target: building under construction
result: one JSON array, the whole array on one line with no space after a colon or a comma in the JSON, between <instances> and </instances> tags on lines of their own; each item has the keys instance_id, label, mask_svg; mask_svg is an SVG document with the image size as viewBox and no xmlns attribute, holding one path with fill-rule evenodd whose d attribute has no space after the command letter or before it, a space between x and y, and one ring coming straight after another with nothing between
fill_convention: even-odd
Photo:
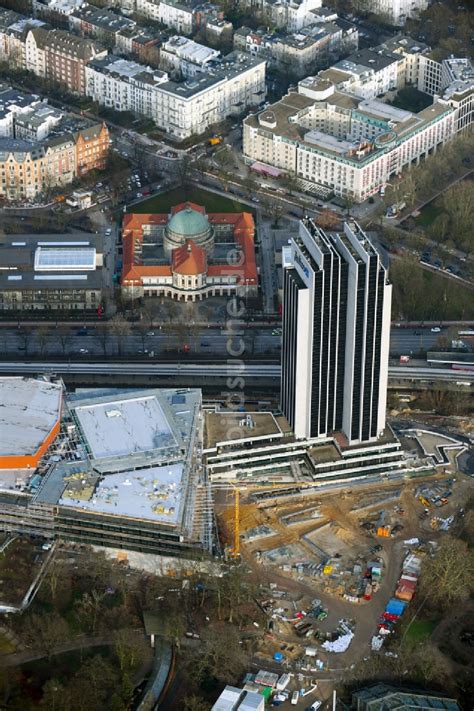
<instances>
[{"instance_id":1,"label":"building under construction","mask_svg":"<svg viewBox=\"0 0 474 711\"><path fill-rule=\"evenodd\" d=\"M28 471L26 477L17 476L15 486L5 490L0 503L0 528L10 532L40 533L48 537L120 549L190 557L196 557L213 551L213 516L211 495L201 463L203 426L201 391L196 389L162 389L138 391L91 391L64 397L60 426L53 441L35 468ZM8 412L4 412L3 420L8 419Z\"/></svg>"}]
</instances>

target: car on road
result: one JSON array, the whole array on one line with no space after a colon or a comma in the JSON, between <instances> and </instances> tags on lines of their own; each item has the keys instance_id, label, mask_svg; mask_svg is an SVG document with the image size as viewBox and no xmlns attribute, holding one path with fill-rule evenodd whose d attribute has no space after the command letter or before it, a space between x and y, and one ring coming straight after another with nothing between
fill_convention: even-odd
<instances>
[{"instance_id":1,"label":"car on road","mask_svg":"<svg viewBox=\"0 0 474 711\"><path fill-rule=\"evenodd\" d=\"M80 348L78 353L85 354L89 353L89 350L85 348Z\"/></svg>"},{"instance_id":2,"label":"car on road","mask_svg":"<svg viewBox=\"0 0 474 711\"><path fill-rule=\"evenodd\" d=\"M272 331L272 336L280 336L282 335L282 331L278 329L276 329Z\"/></svg>"},{"instance_id":3,"label":"car on road","mask_svg":"<svg viewBox=\"0 0 474 711\"><path fill-rule=\"evenodd\" d=\"M439 327L432 327L431 330L432 333L439 333L441 332L441 328Z\"/></svg>"},{"instance_id":4,"label":"car on road","mask_svg":"<svg viewBox=\"0 0 474 711\"><path fill-rule=\"evenodd\" d=\"M154 336L155 334L155 332L153 331L148 331L146 335L149 336Z\"/></svg>"},{"instance_id":5,"label":"car on road","mask_svg":"<svg viewBox=\"0 0 474 711\"><path fill-rule=\"evenodd\" d=\"M109 228L105 230L105 234L106 236L110 236L112 232L111 228Z\"/></svg>"},{"instance_id":6,"label":"car on road","mask_svg":"<svg viewBox=\"0 0 474 711\"><path fill-rule=\"evenodd\" d=\"M309 707L307 707L306 711L316 711L321 707L322 703L321 699L316 701L312 703Z\"/></svg>"}]
</instances>

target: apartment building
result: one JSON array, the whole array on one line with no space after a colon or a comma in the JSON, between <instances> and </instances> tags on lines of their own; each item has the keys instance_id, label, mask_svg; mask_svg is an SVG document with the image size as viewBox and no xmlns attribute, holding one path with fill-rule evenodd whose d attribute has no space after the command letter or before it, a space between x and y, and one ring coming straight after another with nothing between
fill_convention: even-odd
<instances>
[{"instance_id":1,"label":"apartment building","mask_svg":"<svg viewBox=\"0 0 474 711\"><path fill-rule=\"evenodd\" d=\"M165 72L110 55L106 57L92 60L86 67L86 92L94 101L119 111L128 111L149 117L173 139L182 140L192 135L203 133L211 126L230 116L240 114L248 107L260 104L265 98L265 61L239 53L233 52L207 68L206 72L182 82L171 81Z\"/></svg>"},{"instance_id":2,"label":"apartment building","mask_svg":"<svg viewBox=\"0 0 474 711\"><path fill-rule=\"evenodd\" d=\"M174 0L160 0L158 8L158 15L157 19L162 23L168 27L176 30L178 34L185 35L191 35L195 28L194 13L191 4L187 4Z\"/></svg>"},{"instance_id":3,"label":"apartment building","mask_svg":"<svg viewBox=\"0 0 474 711\"><path fill-rule=\"evenodd\" d=\"M384 42L375 49L378 51L384 51L396 55L400 58L398 65L398 86L413 86L417 87L419 80L420 73L430 49L427 45L404 35L399 35Z\"/></svg>"},{"instance_id":4,"label":"apartment building","mask_svg":"<svg viewBox=\"0 0 474 711\"><path fill-rule=\"evenodd\" d=\"M14 121L14 137L32 141L43 141L61 122L64 115L61 111L49 105L44 101L15 116Z\"/></svg>"},{"instance_id":5,"label":"apartment building","mask_svg":"<svg viewBox=\"0 0 474 711\"><path fill-rule=\"evenodd\" d=\"M243 9L250 10L257 14L265 23L273 25L279 29L284 29L289 32L295 32L315 21L313 13L321 8L322 4L322 0L239 0L238 6Z\"/></svg>"},{"instance_id":6,"label":"apartment building","mask_svg":"<svg viewBox=\"0 0 474 711\"><path fill-rule=\"evenodd\" d=\"M105 168L109 151L111 141L108 129L106 123L97 123L74 131L73 135L75 143L76 157L76 173L78 177L82 177L92 170L101 170Z\"/></svg>"},{"instance_id":7,"label":"apartment building","mask_svg":"<svg viewBox=\"0 0 474 711\"><path fill-rule=\"evenodd\" d=\"M71 137L59 139L55 138L44 143L36 143L22 139L0 138L0 196L9 201L16 200L31 200L49 188L71 183L75 176L75 153L74 142Z\"/></svg>"},{"instance_id":8,"label":"apartment building","mask_svg":"<svg viewBox=\"0 0 474 711\"><path fill-rule=\"evenodd\" d=\"M455 131L454 109L445 102L438 101L416 114L398 109L375 99L366 99L336 90L334 84L321 76L300 81L297 92L291 92L280 101L264 110L245 119L243 134L243 153L248 163L258 162L273 166L306 182L315 188L320 187L339 196L361 202L374 194L393 177L435 151L453 136Z\"/></svg>"},{"instance_id":9,"label":"apartment building","mask_svg":"<svg viewBox=\"0 0 474 711\"><path fill-rule=\"evenodd\" d=\"M324 22L310 25L293 34L269 33L259 30L254 31L244 26L234 33L234 48L265 58L269 67L288 72L292 77L301 78L330 63L335 61L345 54L358 48L358 33L357 28L349 23Z\"/></svg>"},{"instance_id":10,"label":"apartment building","mask_svg":"<svg viewBox=\"0 0 474 711\"><path fill-rule=\"evenodd\" d=\"M0 196L7 200L32 200L52 188L69 184L76 178L81 177L91 170L105 168L110 145L110 139L107 127L104 123L92 124L87 120L69 116L39 100L38 96L21 94L15 90L2 86L0 91Z\"/></svg>"},{"instance_id":11,"label":"apartment building","mask_svg":"<svg viewBox=\"0 0 474 711\"><path fill-rule=\"evenodd\" d=\"M428 94L438 97L440 101L453 107L455 114L455 132L468 130L474 121L474 66L472 60L468 58L450 58L437 62L428 57L423 56L420 61L418 80L418 88Z\"/></svg>"},{"instance_id":12,"label":"apartment building","mask_svg":"<svg viewBox=\"0 0 474 711\"><path fill-rule=\"evenodd\" d=\"M28 113L34 108L38 108L42 104L40 97L34 94L25 94L0 83L0 136L5 137L16 137L15 124L21 116Z\"/></svg>"},{"instance_id":13,"label":"apartment building","mask_svg":"<svg viewBox=\"0 0 474 711\"><path fill-rule=\"evenodd\" d=\"M355 9L359 9L364 12L376 14L388 23L397 26L403 26L408 18L416 17L417 15L428 7L428 0L358 0L354 4Z\"/></svg>"},{"instance_id":14,"label":"apartment building","mask_svg":"<svg viewBox=\"0 0 474 711\"><path fill-rule=\"evenodd\" d=\"M45 26L44 22L38 19L26 17L13 11L4 8L0 8L0 62L8 62L10 66L19 69L25 69L25 42L28 31L33 28Z\"/></svg>"},{"instance_id":15,"label":"apartment building","mask_svg":"<svg viewBox=\"0 0 474 711\"><path fill-rule=\"evenodd\" d=\"M231 34L233 30L233 24L225 19L225 15L221 7L210 2L206 2L193 7L195 25L197 30L205 30L207 34L215 37L219 37L226 33Z\"/></svg>"},{"instance_id":16,"label":"apartment building","mask_svg":"<svg viewBox=\"0 0 474 711\"><path fill-rule=\"evenodd\" d=\"M96 39L107 46L112 47L116 46L116 38L118 33L136 28L136 22L131 19L107 9L100 9L90 5L85 4L80 8L76 9L68 18L70 29L80 35Z\"/></svg>"},{"instance_id":17,"label":"apartment building","mask_svg":"<svg viewBox=\"0 0 474 711\"><path fill-rule=\"evenodd\" d=\"M160 53L160 64L162 69L176 74L181 74L186 79L193 77L206 71L215 65L220 56L220 52L181 36L174 36L162 45Z\"/></svg>"},{"instance_id":18,"label":"apartment building","mask_svg":"<svg viewBox=\"0 0 474 711\"><path fill-rule=\"evenodd\" d=\"M118 0L119 6L123 9L127 8L126 12L136 12L140 15L155 21L158 21L159 17L159 12L160 0ZM128 10L131 1L133 4L133 10Z\"/></svg>"},{"instance_id":19,"label":"apartment building","mask_svg":"<svg viewBox=\"0 0 474 711\"><path fill-rule=\"evenodd\" d=\"M322 77L334 83L336 87L342 91L348 91L352 94L368 99L383 95L390 91L395 91L403 86L403 75L399 67L403 62L402 58L397 54L376 48L377 49L362 49L355 52L348 57L336 63L324 72L320 73Z\"/></svg>"},{"instance_id":20,"label":"apartment building","mask_svg":"<svg viewBox=\"0 0 474 711\"><path fill-rule=\"evenodd\" d=\"M33 310L50 311L96 311L102 300L103 288L103 241L100 235L79 233L81 234L46 235L6 235L0 238L0 312L29 311Z\"/></svg>"},{"instance_id":21,"label":"apartment building","mask_svg":"<svg viewBox=\"0 0 474 711\"><path fill-rule=\"evenodd\" d=\"M43 78L70 92L83 95L85 91L85 68L88 62L95 57L106 56L107 50L91 40L77 37L65 31L59 30L48 30L44 28L38 28L29 31L26 38L25 48L26 58L26 69Z\"/></svg>"},{"instance_id":22,"label":"apartment building","mask_svg":"<svg viewBox=\"0 0 474 711\"><path fill-rule=\"evenodd\" d=\"M162 44L162 37L160 32L155 32L144 30L128 29L130 30L123 30L117 33L115 39L115 51L121 54L137 56L143 63L150 63L155 67L159 66L160 48Z\"/></svg>"},{"instance_id":23,"label":"apartment building","mask_svg":"<svg viewBox=\"0 0 474 711\"><path fill-rule=\"evenodd\" d=\"M85 0L31 0L32 10L35 17L40 17L47 20L57 21L58 19L67 22L67 19L70 14L85 4Z\"/></svg>"}]
</instances>

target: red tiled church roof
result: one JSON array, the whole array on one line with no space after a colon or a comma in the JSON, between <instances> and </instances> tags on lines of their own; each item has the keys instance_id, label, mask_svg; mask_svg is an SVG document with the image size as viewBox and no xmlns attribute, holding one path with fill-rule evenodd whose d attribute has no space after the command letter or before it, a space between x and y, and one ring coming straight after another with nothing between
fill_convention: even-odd
<instances>
[{"instance_id":1,"label":"red tiled church roof","mask_svg":"<svg viewBox=\"0 0 474 711\"><path fill-rule=\"evenodd\" d=\"M196 275L206 273L207 261L205 251L192 240L187 240L182 246L173 250L172 255L172 271L179 274L186 275Z\"/></svg>"},{"instance_id":2,"label":"red tiled church roof","mask_svg":"<svg viewBox=\"0 0 474 711\"><path fill-rule=\"evenodd\" d=\"M243 212L241 213L209 213L208 218L211 225L228 224L234 227L233 236L243 253L242 264L216 265L207 265L206 254L191 240L187 240L193 245L189 254L186 245L173 251L173 268L178 264L177 272L184 274L194 274L207 272L208 276L235 276L237 283L252 285L257 285L258 281L254 242L255 226L252 213ZM167 225L169 218L168 214L140 213L126 213L123 220L122 236L123 240L123 256L122 283L133 282L139 284L143 276L171 276L171 266L156 265L142 266L140 251L137 247L143 242L143 229L145 225ZM174 214L188 207L205 214L205 208L192 202L184 202L171 208L171 213ZM181 253L175 257L175 252Z\"/></svg>"}]
</instances>

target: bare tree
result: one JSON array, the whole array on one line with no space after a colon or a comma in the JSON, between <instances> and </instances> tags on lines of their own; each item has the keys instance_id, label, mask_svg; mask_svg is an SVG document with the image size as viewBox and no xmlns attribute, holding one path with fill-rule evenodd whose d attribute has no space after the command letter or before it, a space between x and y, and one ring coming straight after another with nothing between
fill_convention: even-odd
<instances>
[{"instance_id":1,"label":"bare tree","mask_svg":"<svg viewBox=\"0 0 474 711\"><path fill-rule=\"evenodd\" d=\"M147 320L149 328L153 328L154 321L156 314L156 307L154 301L150 296L145 302L141 310L142 317L143 317Z\"/></svg>"},{"instance_id":2,"label":"bare tree","mask_svg":"<svg viewBox=\"0 0 474 711\"><path fill-rule=\"evenodd\" d=\"M76 610L78 619L84 627L93 634L96 634L101 613L103 609L104 593L101 593L96 590L92 590L90 593L86 592L81 599L76 602Z\"/></svg>"},{"instance_id":3,"label":"bare tree","mask_svg":"<svg viewBox=\"0 0 474 711\"><path fill-rule=\"evenodd\" d=\"M58 339L60 343L62 350L62 355L65 356L66 346L70 343L71 337L71 330L69 326L65 325L62 325L58 328L57 333Z\"/></svg>"},{"instance_id":4,"label":"bare tree","mask_svg":"<svg viewBox=\"0 0 474 711\"><path fill-rule=\"evenodd\" d=\"M209 703L207 702L201 697L194 695L184 697L183 703L184 707L184 711L208 711L209 707Z\"/></svg>"},{"instance_id":5,"label":"bare tree","mask_svg":"<svg viewBox=\"0 0 474 711\"><path fill-rule=\"evenodd\" d=\"M131 332L131 325L122 315L117 315L108 322L108 329L111 334L115 336L117 342L117 346L119 355L123 355L123 348L125 340L130 336Z\"/></svg>"},{"instance_id":6,"label":"bare tree","mask_svg":"<svg viewBox=\"0 0 474 711\"><path fill-rule=\"evenodd\" d=\"M34 614L25 620L25 636L28 642L34 649L38 649L45 652L50 660L56 649L68 639L70 635L68 623L56 612L52 612L47 615L42 615Z\"/></svg>"},{"instance_id":7,"label":"bare tree","mask_svg":"<svg viewBox=\"0 0 474 711\"><path fill-rule=\"evenodd\" d=\"M241 675L247 663L247 657L240 644L240 638L237 629L228 623L215 623L204 629L201 634L202 642L198 659L193 659L192 675L200 681L208 676L227 683L237 680Z\"/></svg>"},{"instance_id":8,"label":"bare tree","mask_svg":"<svg viewBox=\"0 0 474 711\"><path fill-rule=\"evenodd\" d=\"M107 347L109 340L109 333L108 322L101 325L101 326L96 329L96 337L100 344L103 350L103 355L106 356L107 354Z\"/></svg>"},{"instance_id":9,"label":"bare tree","mask_svg":"<svg viewBox=\"0 0 474 711\"><path fill-rule=\"evenodd\" d=\"M435 557L426 559L423 566L420 581L420 597L426 597L428 602L437 607L447 608L454 603L468 598L474 592L474 553L464 541L450 537L445 537L441 543Z\"/></svg>"},{"instance_id":10,"label":"bare tree","mask_svg":"<svg viewBox=\"0 0 474 711\"><path fill-rule=\"evenodd\" d=\"M148 334L149 326L144 322L139 322L135 329L137 334L139 335L143 351L145 351L148 340Z\"/></svg>"},{"instance_id":11,"label":"bare tree","mask_svg":"<svg viewBox=\"0 0 474 711\"><path fill-rule=\"evenodd\" d=\"M41 356L43 356L45 352L49 337L50 329L48 325L43 325L38 328L36 332L38 344L38 349Z\"/></svg>"},{"instance_id":12,"label":"bare tree","mask_svg":"<svg viewBox=\"0 0 474 711\"><path fill-rule=\"evenodd\" d=\"M127 673L131 674L135 672L146 656L148 648L143 637L132 630L126 629L121 629L114 633L114 651L117 657L121 674Z\"/></svg>"},{"instance_id":13,"label":"bare tree","mask_svg":"<svg viewBox=\"0 0 474 711\"><path fill-rule=\"evenodd\" d=\"M179 181L180 185L183 189L185 201L187 198L190 178L191 162L190 158L188 154L184 154L178 162L177 160L177 174Z\"/></svg>"}]
</instances>

